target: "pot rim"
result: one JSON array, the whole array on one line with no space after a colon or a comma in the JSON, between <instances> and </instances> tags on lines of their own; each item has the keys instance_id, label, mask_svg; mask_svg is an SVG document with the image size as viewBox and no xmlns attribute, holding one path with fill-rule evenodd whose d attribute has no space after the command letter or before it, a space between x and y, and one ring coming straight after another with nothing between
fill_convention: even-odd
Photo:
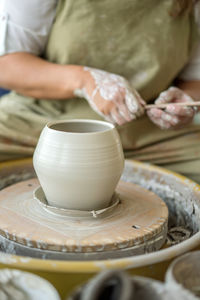
<instances>
[{"instance_id":1,"label":"pot rim","mask_svg":"<svg viewBox=\"0 0 200 300\"><path fill-rule=\"evenodd\" d=\"M97 120L91 119L73 119L69 120L63 120L51 121L47 123L45 127L52 131L53 132L57 132L70 135L93 135L102 134L106 132L113 131L111 130L115 129L115 125L111 123L104 121ZM62 124L62 123L66 124L73 123L81 123L85 124L87 123L92 124L101 125L106 127L106 129L98 131L90 132L73 132L60 130L52 128L51 127L51 126L56 125Z\"/></svg>"}]
</instances>

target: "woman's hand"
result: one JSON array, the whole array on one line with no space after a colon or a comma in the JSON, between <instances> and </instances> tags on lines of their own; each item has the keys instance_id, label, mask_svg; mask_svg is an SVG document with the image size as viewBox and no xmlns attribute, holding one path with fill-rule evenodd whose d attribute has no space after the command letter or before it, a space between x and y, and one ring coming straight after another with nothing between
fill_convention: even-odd
<instances>
[{"instance_id":1,"label":"woman's hand","mask_svg":"<svg viewBox=\"0 0 200 300\"><path fill-rule=\"evenodd\" d=\"M195 114L195 108L184 106L178 106L173 104L173 103L188 102L193 102L193 100L190 96L185 93L180 89L175 87L170 87L169 89L161 93L155 102L155 104L160 104L169 103L168 107L164 110L156 108L148 109L147 113L152 122L158 126L162 129L176 129L181 128L187 124L191 122Z\"/></svg>"},{"instance_id":2,"label":"woman's hand","mask_svg":"<svg viewBox=\"0 0 200 300\"><path fill-rule=\"evenodd\" d=\"M87 100L92 108L99 114L109 121L116 124L121 125L134 119L140 116L144 113L144 102L136 90L132 88L126 79L120 76L100 70L86 67L84 67L84 83L82 89L77 89L74 93L76 96L83 97Z\"/></svg>"}]
</instances>

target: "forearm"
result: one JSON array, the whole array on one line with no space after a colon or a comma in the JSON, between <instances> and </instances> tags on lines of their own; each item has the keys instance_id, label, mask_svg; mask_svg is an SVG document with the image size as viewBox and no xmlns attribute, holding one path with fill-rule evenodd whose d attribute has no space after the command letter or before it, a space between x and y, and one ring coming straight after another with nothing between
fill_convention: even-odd
<instances>
[{"instance_id":1,"label":"forearm","mask_svg":"<svg viewBox=\"0 0 200 300\"><path fill-rule=\"evenodd\" d=\"M200 81L196 80L198 81L178 81L176 85L176 86L182 90L187 94L195 100L193 101L200 101Z\"/></svg>"},{"instance_id":2,"label":"forearm","mask_svg":"<svg viewBox=\"0 0 200 300\"><path fill-rule=\"evenodd\" d=\"M14 90L23 95L37 98L54 99L64 99L69 98L74 96L74 90L82 88L83 84L82 80L83 76L82 77L83 68L82 66L68 65L62 65L51 63L33 55L26 53L13 53L15 54L10 54L0 57L0 86L9 89Z\"/></svg>"}]
</instances>

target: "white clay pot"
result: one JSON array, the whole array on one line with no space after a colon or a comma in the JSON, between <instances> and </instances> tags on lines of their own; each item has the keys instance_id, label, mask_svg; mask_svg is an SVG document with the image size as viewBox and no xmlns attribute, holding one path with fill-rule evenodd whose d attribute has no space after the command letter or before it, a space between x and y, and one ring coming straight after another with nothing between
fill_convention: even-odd
<instances>
[{"instance_id":1,"label":"white clay pot","mask_svg":"<svg viewBox=\"0 0 200 300\"><path fill-rule=\"evenodd\" d=\"M3 300L10 300L8 299L17 300L60 300L58 293L52 284L43 278L31 273L19 270L13 269L2 269L0 272L0 299Z\"/></svg>"},{"instance_id":2,"label":"white clay pot","mask_svg":"<svg viewBox=\"0 0 200 300\"><path fill-rule=\"evenodd\" d=\"M200 295L200 251L193 251L195 252L190 252L183 255L175 259L170 265L168 269L165 277L168 284L172 286L181 286L188 290L193 294L195 298L193 299L199 299Z\"/></svg>"},{"instance_id":3,"label":"white clay pot","mask_svg":"<svg viewBox=\"0 0 200 300\"><path fill-rule=\"evenodd\" d=\"M96 210L104 208L108 206L122 173L124 165L124 159L122 147L119 135L114 125L106 122L91 120L71 120L69 121L63 121L51 122L46 125L41 134L36 148L34 153L33 162L35 170L46 197L49 204L55 206L69 209L84 210Z\"/></svg>"}]
</instances>

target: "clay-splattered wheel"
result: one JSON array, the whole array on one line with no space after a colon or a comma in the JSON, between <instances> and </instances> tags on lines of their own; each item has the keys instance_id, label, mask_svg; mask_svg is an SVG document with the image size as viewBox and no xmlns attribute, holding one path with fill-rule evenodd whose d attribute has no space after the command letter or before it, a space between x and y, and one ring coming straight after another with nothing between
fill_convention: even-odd
<instances>
[{"instance_id":1,"label":"clay-splattered wheel","mask_svg":"<svg viewBox=\"0 0 200 300\"><path fill-rule=\"evenodd\" d=\"M83 255L87 256L96 254L99 257L117 257L154 251L159 249L165 241L167 232L168 210L164 202L156 195L152 192L132 183L120 181L116 191L120 199L120 203L109 213L99 217L70 217L54 214L47 211L33 198L33 191L38 187L39 183L35 178L12 185L0 191L0 234L8 239L20 244L33 248L62 252L77 254L77 256Z\"/></svg>"}]
</instances>

